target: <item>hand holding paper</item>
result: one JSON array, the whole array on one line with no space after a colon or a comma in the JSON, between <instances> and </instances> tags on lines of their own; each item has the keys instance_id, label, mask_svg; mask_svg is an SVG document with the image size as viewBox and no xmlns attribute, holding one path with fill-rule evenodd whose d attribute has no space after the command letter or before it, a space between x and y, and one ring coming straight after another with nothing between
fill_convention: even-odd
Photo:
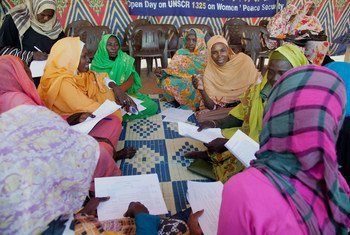
<instances>
[{"instance_id":1,"label":"hand holding paper","mask_svg":"<svg viewBox=\"0 0 350 235\"><path fill-rule=\"evenodd\" d=\"M236 132L229 140L225 145L226 148L240 161L241 161L244 166L247 167L250 165L250 161L254 159L255 159L255 154L259 149L259 144L252 139L240 130L237 130Z\"/></svg>"},{"instance_id":2,"label":"hand holding paper","mask_svg":"<svg viewBox=\"0 0 350 235\"><path fill-rule=\"evenodd\" d=\"M178 128L179 134L184 136L192 138L205 143L208 143L217 138L223 138L222 134L221 133L221 129L219 128L211 128L203 130L199 132L198 129L198 127L187 123L182 122L178 122Z\"/></svg>"}]
</instances>

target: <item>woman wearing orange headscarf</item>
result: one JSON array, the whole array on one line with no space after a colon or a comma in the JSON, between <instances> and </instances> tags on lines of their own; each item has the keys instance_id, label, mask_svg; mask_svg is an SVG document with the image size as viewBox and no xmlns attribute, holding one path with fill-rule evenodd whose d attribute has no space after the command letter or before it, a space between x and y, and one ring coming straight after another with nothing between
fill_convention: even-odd
<instances>
[{"instance_id":1,"label":"woman wearing orange headscarf","mask_svg":"<svg viewBox=\"0 0 350 235\"><path fill-rule=\"evenodd\" d=\"M96 73L89 70L89 64L90 60L87 55L87 51L84 45L78 37L70 37L59 40L52 48L38 89L39 95L49 109L63 116L67 116L81 112L93 112L107 99L114 101L120 104L128 110L132 106L136 106L132 99L128 96L112 81L108 77L107 73ZM111 116L118 121L115 123L105 124L106 131L117 129L115 133L108 138L115 147L122 129L121 122L121 112L118 110ZM136 150L130 147L119 152L117 159L123 157L129 158L134 156ZM98 135L100 138L105 136Z\"/></svg>"},{"instance_id":2,"label":"woman wearing orange headscarf","mask_svg":"<svg viewBox=\"0 0 350 235\"><path fill-rule=\"evenodd\" d=\"M256 68L251 58L243 53L235 54L228 45L226 40L223 36L217 35L211 38L208 42L208 62L203 76L194 76L193 83L194 87L199 90L202 97L202 103L201 107L202 111L197 115L197 119L201 122L207 120L213 120L227 116L228 112L236 105L238 104L239 97L252 85L256 82L261 75Z\"/></svg>"}]
</instances>

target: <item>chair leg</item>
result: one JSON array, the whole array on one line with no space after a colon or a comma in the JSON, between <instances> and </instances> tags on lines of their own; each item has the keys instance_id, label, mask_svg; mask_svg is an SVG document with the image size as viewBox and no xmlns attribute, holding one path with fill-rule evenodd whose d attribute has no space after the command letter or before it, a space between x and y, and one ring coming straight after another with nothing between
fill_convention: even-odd
<instances>
[{"instance_id":1,"label":"chair leg","mask_svg":"<svg viewBox=\"0 0 350 235\"><path fill-rule=\"evenodd\" d=\"M262 71L263 67L264 67L264 63L265 59L264 57L260 57L259 59L258 70L261 71Z\"/></svg>"},{"instance_id":2,"label":"chair leg","mask_svg":"<svg viewBox=\"0 0 350 235\"><path fill-rule=\"evenodd\" d=\"M162 68L167 68L168 64L168 60L167 55L163 55L161 59L161 62Z\"/></svg>"},{"instance_id":3,"label":"chair leg","mask_svg":"<svg viewBox=\"0 0 350 235\"><path fill-rule=\"evenodd\" d=\"M152 71L153 63L153 58L146 58L147 66L147 75L148 77L151 71Z\"/></svg>"},{"instance_id":4,"label":"chair leg","mask_svg":"<svg viewBox=\"0 0 350 235\"><path fill-rule=\"evenodd\" d=\"M137 73L141 76L141 58L139 57L135 57L135 64L134 62L135 66L135 69Z\"/></svg>"}]
</instances>

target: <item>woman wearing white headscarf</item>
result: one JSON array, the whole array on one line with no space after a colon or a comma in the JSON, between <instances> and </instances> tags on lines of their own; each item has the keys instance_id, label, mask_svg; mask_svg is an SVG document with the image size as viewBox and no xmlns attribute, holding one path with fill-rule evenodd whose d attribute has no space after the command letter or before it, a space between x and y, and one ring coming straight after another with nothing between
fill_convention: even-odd
<instances>
[{"instance_id":1,"label":"woman wearing white headscarf","mask_svg":"<svg viewBox=\"0 0 350 235\"><path fill-rule=\"evenodd\" d=\"M45 60L47 57L53 44L60 39L64 37L64 34L61 26L56 16L56 6L57 4L55 0L25 0L23 4L18 5L11 9L9 11L5 18L2 26L0 30L0 55L9 54L18 56L28 64L33 60Z\"/></svg>"}]
</instances>

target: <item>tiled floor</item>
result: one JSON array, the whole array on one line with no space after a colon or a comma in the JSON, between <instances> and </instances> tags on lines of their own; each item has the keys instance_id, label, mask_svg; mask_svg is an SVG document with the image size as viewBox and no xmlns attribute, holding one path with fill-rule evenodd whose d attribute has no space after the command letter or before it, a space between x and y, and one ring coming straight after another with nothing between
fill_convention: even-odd
<instances>
[{"instance_id":1,"label":"tiled floor","mask_svg":"<svg viewBox=\"0 0 350 235\"><path fill-rule=\"evenodd\" d=\"M187 207L186 193L187 189L186 180L206 180L206 179L187 170L187 166L190 164L191 160L185 159L183 156L186 152L196 150L201 150L205 149L202 143L179 135L177 129L177 124L173 123L163 123L161 115L156 115L145 119L124 123L124 127L121 139L118 143L118 149L128 146L134 146L137 150L136 156L132 159L123 160L118 163L124 175L129 175L157 173L161 183L161 187L166 204L170 214L174 214L179 211ZM172 106L168 103L159 101L159 95L153 95L154 100L159 103L160 108L159 112ZM195 122L194 116L191 116L189 122Z\"/></svg>"}]
</instances>

